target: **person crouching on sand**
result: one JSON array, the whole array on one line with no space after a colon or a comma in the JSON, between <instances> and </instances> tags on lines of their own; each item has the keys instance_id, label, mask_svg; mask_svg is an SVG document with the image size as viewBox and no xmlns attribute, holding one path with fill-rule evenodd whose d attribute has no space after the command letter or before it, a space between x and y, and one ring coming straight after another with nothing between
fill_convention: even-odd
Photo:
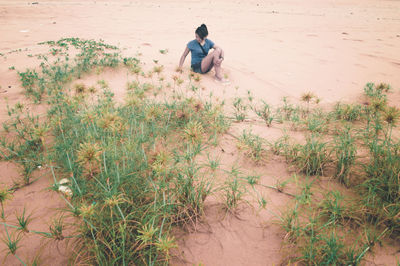
<instances>
[{"instance_id":1,"label":"person crouching on sand","mask_svg":"<svg viewBox=\"0 0 400 266\"><path fill-rule=\"evenodd\" d=\"M221 65L224 58L224 51L219 47L214 44L215 43L208 39L207 40L208 32L206 25L203 24L195 30L195 40L190 41L187 45L180 59L179 66L178 70L181 70L186 57L190 51L191 53L191 68L194 72L202 74L208 73L214 66L215 72L215 79L220 82L226 83L230 82L222 77L222 72ZM210 54L209 49L215 49Z\"/></svg>"}]
</instances>

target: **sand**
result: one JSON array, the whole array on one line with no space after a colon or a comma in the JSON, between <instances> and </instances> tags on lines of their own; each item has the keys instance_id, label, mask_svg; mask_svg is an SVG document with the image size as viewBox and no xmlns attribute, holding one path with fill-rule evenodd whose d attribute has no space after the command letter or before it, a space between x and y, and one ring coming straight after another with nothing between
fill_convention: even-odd
<instances>
[{"instance_id":1,"label":"sand","mask_svg":"<svg viewBox=\"0 0 400 266\"><path fill-rule=\"evenodd\" d=\"M136 55L139 51L143 62L151 63L154 58L165 66L165 75L172 76L188 41L194 39L194 29L202 23L207 23L210 38L225 51L224 72L232 82L228 87L214 82L211 72L203 77L201 83L207 93L212 92L215 98L230 100L237 95L246 95L248 90L256 97L274 105L280 103L283 95L296 102L303 92L311 91L320 98L322 104L330 105L338 101L352 101L360 99L363 86L368 82L387 82L395 89L390 102L400 104L400 1L356 0L339 1L329 0L229 1L225 0L207 1L181 1L161 0L139 1L40 1L36 4L21 0L7 1L1 0L0 5L0 53L4 54L0 59L0 122L7 120L6 105L24 101L31 111L37 114L44 114L45 106L34 106L25 99L15 70L10 70L11 65L20 70L37 65L37 61L25 55L40 52L39 42L68 37L103 39L107 43L119 45L125 55ZM221 220L215 206L211 203L206 210L209 228L195 234L182 236L184 259L174 261L178 264L203 262L207 265L266 265L279 264L284 258L280 251L283 233L272 221L272 215L266 212L255 215L251 210L242 210L240 218L231 217ZM22 210L27 201L29 210L47 210L35 219L32 227L44 225L56 214L55 208L66 207L64 201L54 192L45 189L51 185L51 178L43 177L38 182L16 192L13 199L6 207L9 215ZM59 265L66 264L66 251L56 245L47 245L42 257L43 265L51 265L55 260ZM259 170L265 173L264 182L272 184L277 176L287 177L286 166L272 163ZM107 77L118 98L122 98L125 81L122 74L110 72ZM12 165L0 162L1 171L0 182L7 184L19 173ZM32 239L25 243L22 257L31 259L40 246L40 241ZM274 210L279 210L289 199L271 191L268 196ZM382 260L371 258L374 263L393 264L396 252L382 250ZM229 137L224 137L226 149L236 152ZM11 265L19 265L13 256L8 256L4 263ZM276 137L278 133L259 129L265 136ZM242 158L240 163L251 169L256 167ZM190 65L190 56L186 59L184 67L188 69ZM228 163L239 159L233 157L224 159ZM168 53L160 54L159 49L168 49ZM12 52L19 49L23 52Z\"/></svg>"}]
</instances>

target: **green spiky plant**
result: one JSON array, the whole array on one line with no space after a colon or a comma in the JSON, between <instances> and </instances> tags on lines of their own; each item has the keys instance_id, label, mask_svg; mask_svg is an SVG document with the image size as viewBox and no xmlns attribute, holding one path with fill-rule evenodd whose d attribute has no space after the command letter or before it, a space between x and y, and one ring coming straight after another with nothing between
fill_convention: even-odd
<instances>
[{"instance_id":1,"label":"green spiky plant","mask_svg":"<svg viewBox=\"0 0 400 266\"><path fill-rule=\"evenodd\" d=\"M236 97L233 102L234 112L235 119L238 121L242 121L246 119L247 113L247 105L244 101L243 98L237 97Z\"/></svg>"},{"instance_id":2,"label":"green spiky plant","mask_svg":"<svg viewBox=\"0 0 400 266\"><path fill-rule=\"evenodd\" d=\"M101 91L93 90L89 92L97 96L97 102L87 97L76 97L72 95L56 92L65 90L67 83L98 66L115 66L120 55L108 55L105 51L114 47L105 47L101 44L75 39L67 39L61 43L82 51L81 57L88 59L84 63L77 58L76 65L66 68L46 67L42 83L48 88L46 98L51 105L49 113L49 130L39 138L41 144L47 155L48 165L57 165L57 168L50 167L55 180L59 179L56 175L69 176L71 193L65 196L71 207L70 213L82 220L78 229L79 239L77 243L80 249L78 255L85 254L96 264L116 263L121 265L132 264L152 264L167 261L170 257L170 250L175 247L175 242L169 233L173 226L191 226L202 215L205 199L214 191L212 177L220 164L214 160L210 164L209 177L203 174L208 166L199 164L196 159L211 142L216 142L219 134L226 131L229 124L223 115L220 106L197 99L177 98L160 103L147 98L155 89L153 82L148 83L139 81L142 67L140 61L133 58L123 58L123 64L137 76L136 82L132 82L127 85L129 91L125 103L118 106L113 103L113 96L106 81L102 80L98 83ZM41 235L61 242L65 239L64 221L58 219L50 225L49 232ZM86 93L87 89L79 84L74 88L76 96ZM154 234L147 240L141 237L149 227ZM55 140L51 145L44 141L47 133ZM178 77L175 82L178 87L183 87L183 80ZM140 231L137 224L150 225ZM96 55L91 54L97 49L104 52ZM160 67L151 72L162 73ZM148 75L140 79L151 79ZM50 44L60 46L61 42Z\"/></svg>"},{"instance_id":3,"label":"green spiky plant","mask_svg":"<svg viewBox=\"0 0 400 266\"><path fill-rule=\"evenodd\" d=\"M6 234L6 238L2 238L3 244L4 242L7 247L7 256L11 254L15 256L21 263L22 265L26 265L16 253L19 247L19 245L18 245L22 238L21 235L18 235L12 234L11 237L5 224L4 226Z\"/></svg>"},{"instance_id":4,"label":"green spiky plant","mask_svg":"<svg viewBox=\"0 0 400 266\"><path fill-rule=\"evenodd\" d=\"M26 216L26 211L25 206L22 213L18 215L17 213L16 217L18 222L18 230L22 230L20 231L27 233L29 232L28 226L32 220L31 217L32 214L30 214Z\"/></svg>"},{"instance_id":5,"label":"green spiky plant","mask_svg":"<svg viewBox=\"0 0 400 266\"><path fill-rule=\"evenodd\" d=\"M348 177L350 173L351 169L355 162L356 156L356 147L354 138L351 133L351 128L347 127L336 136L335 141L334 153L336 158L336 170L335 175L341 183L348 185L349 182Z\"/></svg>"},{"instance_id":6,"label":"green spiky plant","mask_svg":"<svg viewBox=\"0 0 400 266\"><path fill-rule=\"evenodd\" d=\"M293 160L299 169L307 175L322 175L324 171L326 164L328 164L330 160L330 152L327 146L327 142L322 141L318 135L313 134L307 138L306 144L298 146L297 154L293 155Z\"/></svg>"},{"instance_id":7,"label":"green spiky plant","mask_svg":"<svg viewBox=\"0 0 400 266\"><path fill-rule=\"evenodd\" d=\"M199 99L200 104L185 100L182 92L175 93L173 98L161 103L150 100L147 96L155 90L153 82L140 82L161 71L154 69L146 75L140 60L133 58L121 58L117 48L100 42L71 38L54 42L48 42L52 49L49 55L42 56L44 63L41 68L20 73L21 80L29 95L38 102L46 99L50 106L48 116L49 130L44 131L35 126L41 124L28 119L31 126L25 130L25 121L16 113L15 120L3 127L9 131L14 130L23 141L9 141L5 137L1 143L2 157L27 162L28 154L46 154L46 159L55 180L57 175L68 176L71 180L72 195L66 198L73 214L80 219L78 245L81 254L88 255L91 264L158 264L169 260L171 249L175 247L175 242L170 233L173 226L194 224L202 214L205 199L213 192L213 171L207 171L209 166L198 164L196 158L213 143L217 143L218 136L230 126L221 111L222 107ZM357 264L377 240L387 234L397 235L398 230L397 215L399 211L398 199L394 192L399 186L393 174L398 172L398 144L393 129L396 122L396 112L387 108L386 85L367 85L365 91L370 103L360 111L357 107L346 110L338 116L343 120L364 122L364 116L369 123L366 129L359 129L366 136L364 144L355 141L350 145L337 145L337 156L347 170L351 165L353 145L362 145L369 150L369 161L364 163L363 168L369 179L362 183L360 192L364 199L362 208L370 219L390 227L384 234L369 234L367 243L347 249L337 226L341 220L347 219L337 197L328 199L320 205L313 203L312 183L306 182L296 200L295 218L285 224L299 245L300 260L310 264ZM125 103L118 105L114 103L113 94L104 80L100 85L102 91L98 92L98 101L87 102L86 97L72 97L68 93L67 84L97 68L118 66L121 61L136 77L137 84L131 87ZM329 136L323 139L315 133L306 139L306 144L290 144L286 141L276 142L276 153L283 155L307 175L322 175L331 160L330 155L334 150L334 145L329 145ZM322 113L309 108L314 95L309 95L303 99L307 104L307 110L301 115L303 108L289 104L287 100L277 111L267 110L276 115L276 121L280 123L290 122L296 127L304 124L303 118ZM233 210L243 200L245 179L254 185L255 179L243 177L234 170L228 182L223 186L226 198L226 206ZM68 48L76 50L78 57L70 65L60 59L55 66L51 64L48 57L66 55ZM53 223L49 233L41 233L58 241L65 240L63 222ZM234 104L235 120L242 121L247 117L247 103L236 98ZM318 120L309 121L308 128L315 132L332 133L328 130L320 130ZM177 75L174 79L174 89L182 90L186 83ZM247 143L253 148L252 154L257 154L261 140ZM209 163L213 170L218 168L218 163L214 161ZM321 216L310 213L310 209L321 211ZM36 159L31 161L39 166L44 162ZM46 136L51 136L53 143L46 143ZM82 144L94 145L91 151ZM330 223L324 223L327 216ZM211 176L203 175L209 172Z\"/></svg>"},{"instance_id":8,"label":"green spiky plant","mask_svg":"<svg viewBox=\"0 0 400 266\"><path fill-rule=\"evenodd\" d=\"M310 103L312 100L312 99L316 97L312 92L306 92L301 95L301 101L306 102L307 104L306 113L307 115L310 111Z\"/></svg>"},{"instance_id":9,"label":"green spiky plant","mask_svg":"<svg viewBox=\"0 0 400 266\"><path fill-rule=\"evenodd\" d=\"M4 187L0 189L0 197L1 213L1 218L3 219L5 218L4 213L4 206L5 202L11 198L12 196L11 192L5 187Z\"/></svg>"},{"instance_id":10,"label":"green spiky plant","mask_svg":"<svg viewBox=\"0 0 400 266\"><path fill-rule=\"evenodd\" d=\"M238 141L237 146L241 151L242 149L244 153L253 160L257 163L265 162L267 154L264 145L264 140L260 137L250 132L248 132L244 130Z\"/></svg>"},{"instance_id":11,"label":"green spiky plant","mask_svg":"<svg viewBox=\"0 0 400 266\"><path fill-rule=\"evenodd\" d=\"M258 107L252 107L253 110L257 115L258 116L264 120L268 127L270 127L274 119L270 105L263 101L261 107L257 108Z\"/></svg>"},{"instance_id":12,"label":"green spiky plant","mask_svg":"<svg viewBox=\"0 0 400 266\"><path fill-rule=\"evenodd\" d=\"M245 183L243 177L240 175L242 174L238 168L234 167L232 167L232 168L229 172L228 171L229 177L225 182L225 184L223 188L225 199L225 206L227 211L234 212L238 206L243 200L243 197L246 192Z\"/></svg>"}]
</instances>

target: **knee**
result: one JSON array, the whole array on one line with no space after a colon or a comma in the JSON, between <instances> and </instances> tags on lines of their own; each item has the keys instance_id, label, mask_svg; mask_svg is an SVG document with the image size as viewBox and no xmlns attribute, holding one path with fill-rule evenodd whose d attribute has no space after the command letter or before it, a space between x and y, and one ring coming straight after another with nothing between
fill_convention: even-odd
<instances>
[{"instance_id":1,"label":"knee","mask_svg":"<svg viewBox=\"0 0 400 266\"><path fill-rule=\"evenodd\" d=\"M220 48L216 48L214 52L213 53L214 60L219 58L221 54L221 49Z\"/></svg>"}]
</instances>

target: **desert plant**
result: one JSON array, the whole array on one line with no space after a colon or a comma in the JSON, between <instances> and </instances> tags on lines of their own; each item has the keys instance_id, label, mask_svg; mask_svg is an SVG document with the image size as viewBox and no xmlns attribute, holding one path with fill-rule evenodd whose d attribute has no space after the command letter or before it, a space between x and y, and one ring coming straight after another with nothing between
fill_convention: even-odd
<instances>
[{"instance_id":1,"label":"desert plant","mask_svg":"<svg viewBox=\"0 0 400 266\"><path fill-rule=\"evenodd\" d=\"M384 84L376 86L372 83L365 86L364 92L368 99L364 106L353 104L337 104L326 121L328 128L336 127L332 130L323 131L327 135L321 136L314 133L306 137L306 144L291 144L285 139L278 140L272 147L273 151L284 156L306 175L322 175L332 160L335 164L335 175L341 183L349 186L351 177L352 184L358 185L355 191L359 193L355 200L350 200L343 194L336 191L322 191L322 199L312 196L317 190L311 189L312 183L306 180L302 182L300 193L295 198L295 205L281 215L280 220L281 225L288 233L289 247L295 247L295 253L289 262L300 262L309 265L358 265L376 243L380 243L382 238L389 235L397 237L400 231L398 224L398 215L400 208L398 194L399 184L395 174L400 172L400 162L398 161L399 143L394 130L400 116L398 109L389 107L386 94L388 86ZM313 108L308 115L308 119L315 115L319 116L321 112ZM285 107L292 117L294 108ZM282 106L279 112L283 113ZM349 241L354 242L349 246Z\"/></svg>"},{"instance_id":2,"label":"desert plant","mask_svg":"<svg viewBox=\"0 0 400 266\"><path fill-rule=\"evenodd\" d=\"M381 89L385 87L386 86L378 86L378 87L373 83L367 83L364 88L364 93L367 97L374 98L382 99L386 99L386 95L382 92L384 92L384 89Z\"/></svg>"},{"instance_id":3,"label":"desert plant","mask_svg":"<svg viewBox=\"0 0 400 266\"><path fill-rule=\"evenodd\" d=\"M63 240L64 238L63 231L65 226L64 225L64 221L62 216L60 216L58 217L53 219L53 222L49 225L49 229L50 233L49 232L49 237L51 237L55 240Z\"/></svg>"},{"instance_id":4,"label":"desert plant","mask_svg":"<svg viewBox=\"0 0 400 266\"><path fill-rule=\"evenodd\" d=\"M163 71L164 67L165 66L159 65L161 66L154 66L153 68L153 72L156 73L158 74L156 75L161 75L159 74Z\"/></svg>"},{"instance_id":5,"label":"desert plant","mask_svg":"<svg viewBox=\"0 0 400 266\"><path fill-rule=\"evenodd\" d=\"M234 112L235 119L238 121L244 121L247 115L247 105L242 98L238 97L236 97L233 102Z\"/></svg>"},{"instance_id":6,"label":"desert plant","mask_svg":"<svg viewBox=\"0 0 400 266\"><path fill-rule=\"evenodd\" d=\"M351 128L347 127L336 136L335 141L334 152L336 159L336 170L335 175L341 183L348 185L348 177L352 166L354 165L356 157L356 152L357 152L354 138L351 134Z\"/></svg>"},{"instance_id":7,"label":"desert plant","mask_svg":"<svg viewBox=\"0 0 400 266\"><path fill-rule=\"evenodd\" d=\"M264 120L267 125L267 126L271 126L272 123L274 119L271 108L266 102L262 101L262 103L261 107L257 108L257 107L252 108L257 115L258 116Z\"/></svg>"},{"instance_id":8,"label":"desert plant","mask_svg":"<svg viewBox=\"0 0 400 266\"><path fill-rule=\"evenodd\" d=\"M330 152L327 146L327 142L323 142L317 135L312 134L311 136L307 138L306 144L302 145L298 145L298 153L294 157L294 161L300 170L301 171L308 175L322 175L324 171L324 168L330 160Z\"/></svg>"},{"instance_id":9,"label":"desert plant","mask_svg":"<svg viewBox=\"0 0 400 266\"><path fill-rule=\"evenodd\" d=\"M306 124L306 129L310 131L311 132L317 133L321 133L325 131L326 129L326 122L327 124L326 118L318 114L313 114L308 116L305 122Z\"/></svg>"},{"instance_id":10,"label":"desert plant","mask_svg":"<svg viewBox=\"0 0 400 266\"><path fill-rule=\"evenodd\" d=\"M231 171L228 172L229 176L229 178L225 181L225 185L223 189L225 196L225 206L228 211L234 212L237 207L242 200L245 193L246 192L245 183L242 177L241 178L241 173L238 168L232 167Z\"/></svg>"},{"instance_id":11,"label":"desert plant","mask_svg":"<svg viewBox=\"0 0 400 266\"><path fill-rule=\"evenodd\" d=\"M78 83L74 85L74 90L76 94L83 94L85 93L87 89L85 85L82 83Z\"/></svg>"},{"instance_id":12,"label":"desert plant","mask_svg":"<svg viewBox=\"0 0 400 266\"><path fill-rule=\"evenodd\" d=\"M362 115L362 108L360 105L352 104L346 104L338 103L335 105L334 114L336 119L344 120L349 121L356 121L360 119Z\"/></svg>"},{"instance_id":13,"label":"desert plant","mask_svg":"<svg viewBox=\"0 0 400 266\"><path fill-rule=\"evenodd\" d=\"M306 102L307 104L306 113L307 115L310 111L310 103L315 96L312 92L306 92L301 95L301 101Z\"/></svg>"},{"instance_id":14,"label":"desert plant","mask_svg":"<svg viewBox=\"0 0 400 266\"><path fill-rule=\"evenodd\" d=\"M250 132L247 132L244 130L239 138L237 145L237 147L241 150L243 150L245 154L256 162L258 163L264 161L266 158L266 150L264 147L264 142L262 138Z\"/></svg>"},{"instance_id":15,"label":"desert plant","mask_svg":"<svg viewBox=\"0 0 400 266\"><path fill-rule=\"evenodd\" d=\"M215 158L211 158L209 152L207 155L207 162L206 166L210 168L211 171L215 171L219 168L220 164L221 166L220 159L219 157Z\"/></svg>"},{"instance_id":16,"label":"desert plant","mask_svg":"<svg viewBox=\"0 0 400 266\"><path fill-rule=\"evenodd\" d=\"M22 214L18 215L17 213L16 216L18 223L18 229L22 231L23 232L29 232L28 226L31 221L31 214L27 216L25 214L26 210L24 206L24 208Z\"/></svg>"},{"instance_id":17,"label":"desert plant","mask_svg":"<svg viewBox=\"0 0 400 266\"><path fill-rule=\"evenodd\" d=\"M10 236L9 232L8 234L7 226L5 224L4 227L6 232L6 236L8 237L2 239L3 243L5 243L7 247L8 251L7 252L7 256L10 254L14 255L21 263L23 265L27 265L17 256L16 251L17 251L19 247L18 244L22 238L22 236L20 235L15 236L14 234Z\"/></svg>"},{"instance_id":18,"label":"desert plant","mask_svg":"<svg viewBox=\"0 0 400 266\"><path fill-rule=\"evenodd\" d=\"M199 142L201 141L203 137L204 129L201 123L197 121L190 121L186 126L184 130L185 136L190 142L194 143Z\"/></svg>"},{"instance_id":19,"label":"desert plant","mask_svg":"<svg viewBox=\"0 0 400 266\"><path fill-rule=\"evenodd\" d=\"M282 227L286 232L285 239L286 239L291 242L295 242L300 233L299 230L299 219L298 210L298 206L297 204L293 207L295 208L290 209L282 214L279 218L280 219L280 223Z\"/></svg>"},{"instance_id":20,"label":"desert plant","mask_svg":"<svg viewBox=\"0 0 400 266\"><path fill-rule=\"evenodd\" d=\"M5 219L4 218L4 205L7 200L9 200L12 196L11 192L5 187L4 187L0 189L0 197L1 213L1 218Z\"/></svg>"}]
</instances>

